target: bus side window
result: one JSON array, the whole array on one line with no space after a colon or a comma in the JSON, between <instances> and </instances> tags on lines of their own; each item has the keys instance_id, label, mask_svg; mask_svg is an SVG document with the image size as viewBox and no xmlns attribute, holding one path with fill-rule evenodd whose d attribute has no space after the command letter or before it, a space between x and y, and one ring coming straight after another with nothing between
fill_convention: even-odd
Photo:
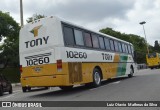
<instances>
[{"instance_id":1,"label":"bus side window","mask_svg":"<svg viewBox=\"0 0 160 110\"><path fill-rule=\"evenodd\" d=\"M118 46L118 42L114 40L115 51L118 52L119 50Z\"/></svg>"},{"instance_id":2,"label":"bus side window","mask_svg":"<svg viewBox=\"0 0 160 110\"><path fill-rule=\"evenodd\" d=\"M110 46L112 51L114 51L114 45L113 40L110 39L109 42L110 40Z\"/></svg>"},{"instance_id":3,"label":"bus side window","mask_svg":"<svg viewBox=\"0 0 160 110\"><path fill-rule=\"evenodd\" d=\"M126 49L124 43L122 43L122 47L123 53L126 53Z\"/></svg>"},{"instance_id":4,"label":"bus side window","mask_svg":"<svg viewBox=\"0 0 160 110\"><path fill-rule=\"evenodd\" d=\"M95 48L99 48L99 45L98 36L94 34L92 34L92 39L93 47Z\"/></svg>"},{"instance_id":5,"label":"bus side window","mask_svg":"<svg viewBox=\"0 0 160 110\"><path fill-rule=\"evenodd\" d=\"M129 44L128 46L128 50L131 55L131 49Z\"/></svg>"},{"instance_id":6,"label":"bus side window","mask_svg":"<svg viewBox=\"0 0 160 110\"><path fill-rule=\"evenodd\" d=\"M133 57L134 57L134 53L133 46L129 46L131 47L131 52Z\"/></svg>"},{"instance_id":7,"label":"bus side window","mask_svg":"<svg viewBox=\"0 0 160 110\"><path fill-rule=\"evenodd\" d=\"M92 47L92 44L91 37L90 33L85 32L84 34L84 38L85 44L87 47Z\"/></svg>"},{"instance_id":8,"label":"bus side window","mask_svg":"<svg viewBox=\"0 0 160 110\"><path fill-rule=\"evenodd\" d=\"M127 53L129 53L128 50L127 44L125 44L126 52Z\"/></svg>"},{"instance_id":9,"label":"bus side window","mask_svg":"<svg viewBox=\"0 0 160 110\"><path fill-rule=\"evenodd\" d=\"M74 37L73 30L72 28L64 26L64 36L65 44L68 45L73 45L71 46L75 45Z\"/></svg>"},{"instance_id":10,"label":"bus side window","mask_svg":"<svg viewBox=\"0 0 160 110\"><path fill-rule=\"evenodd\" d=\"M110 50L110 46L109 39L105 38L104 37L105 45L106 49L109 50Z\"/></svg>"},{"instance_id":11,"label":"bus side window","mask_svg":"<svg viewBox=\"0 0 160 110\"><path fill-rule=\"evenodd\" d=\"M131 52L134 53L133 46L131 46Z\"/></svg>"},{"instance_id":12,"label":"bus side window","mask_svg":"<svg viewBox=\"0 0 160 110\"><path fill-rule=\"evenodd\" d=\"M80 45L84 46L84 42L83 35L82 31L75 29L74 30L75 37L76 45Z\"/></svg>"},{"instance_id":13,"label":"bus side window","mask_svg":"<svg viewBox=\"0 0 160 110\"><path fill-rule=\"evenodd\" d=\"M103 37L99 37L100 48L103 49L105 49L104 38Z\"/></svg>"},{"instance_id":14,"label":"bus side window","mask_svg":"<svg viewBox=\"0 0 160 110\"><path fill-rule=\"evenodd\" d=\"M120 42L118 42L119 51L122 52L122 46Z\"/></svg>"}]
</instances>

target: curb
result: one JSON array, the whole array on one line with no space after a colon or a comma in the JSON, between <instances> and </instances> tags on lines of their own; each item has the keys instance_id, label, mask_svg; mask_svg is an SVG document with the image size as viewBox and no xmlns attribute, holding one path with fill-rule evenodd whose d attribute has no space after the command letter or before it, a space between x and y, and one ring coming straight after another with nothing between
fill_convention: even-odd
<instances>
[{"instance_id":1,"label":"curb","mask_svg":"<svg viewBox=\"0 0 160 110\"><path fill-rule=\"evenodd\" d=\"M22 86L21 85L21 83L12 83L12 87Z\"/></svg>"}]
</instances>

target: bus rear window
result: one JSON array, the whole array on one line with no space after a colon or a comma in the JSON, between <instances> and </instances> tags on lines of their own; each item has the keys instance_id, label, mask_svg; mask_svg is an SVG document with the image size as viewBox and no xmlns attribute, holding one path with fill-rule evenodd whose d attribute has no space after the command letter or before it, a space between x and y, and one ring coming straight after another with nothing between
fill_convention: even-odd
<instances>
[{"instance_id":1,"label":"bus rear window","mask_svg":"<svg viewBox=\"0 0 160 110\"><path fill-rule=\"evenodd\" d=\"M149 55L148 53L148 58L155 58L157 56L156 53L150 53Z\"/></svg>"}]
</instances>

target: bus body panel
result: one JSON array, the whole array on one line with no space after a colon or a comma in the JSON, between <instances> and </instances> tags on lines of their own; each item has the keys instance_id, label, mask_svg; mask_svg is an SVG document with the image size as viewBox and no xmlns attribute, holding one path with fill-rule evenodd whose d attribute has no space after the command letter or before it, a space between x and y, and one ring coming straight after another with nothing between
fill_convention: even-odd
<instances>
[{"instance_id":1,"label":"bus body panel","mask_svg":"<svg viewBox=\"0 0 160 110\"><path fill-rule=\"evenodd\" d=\"M131 66L136 70L132 55L130 54L121 53L103 50L85 48L69 47L65 46L63 35L63 30L62 25L60 20L56 18L43 18L45 19L38 20L23 27L20 32L20 64L22 67L21 77L21 81L22 87L29 86L29 87L54 86L66 86L78 84L83 84L93 82L93 71L96 67L100 68L102 73L103 79L107 79L112 78L124 76L130 74L130 70Z\"/></svg>"},{"instance_id":2,"label":"bus body panel","mask_svg":"<svg viewBox=\"0 0 160 110\"><path fill-rule=\"evenodd\" d=\"M85 83L92 82L93 80L92 76L94 68L98 66L99 67L101 68L103 75L103 79L116 78L114 77L124 76L129 74L129 71L125 68L129 68L133 62L131 55L120 54L116 54L111 52L105 52L92 50L80 49L65 47L56 47L56 48L44 51L40 51L40 53L51 53L50 60L51 60L50 64L46 64L33 66L25 66L28 64L24 64L23 70L21 81L23 86L44 86L56 86L80 84ZM62 61L62 69L61 71L57 70L57 65L55 61L59 59L63 60ZM27 58L29 55L29 57L33 55L39 55L39 52L34 52L36 53L31 53L27 54ZM79 55L76 53L80 53L81 51L82 56L80 55L82 58L78 58ZM86 52L87 58L84 54L85 58L82 57L84 52L85 54ZM69 51L72 56L68 55L69 53L68 53ZM75 52L77 56L74 56L74 52ZM107 55L106 59L103 55ZM40 78L43 81L39 82ZM110 56L111 59L108 58L109 54ZM54 55L56 55L56 60L54 56ZM24 62L26 62L25 59Z\"/></svg>"},{"instance_id":3,"label":"bus body panel","mask_svg":"<svg viewBox=\"0 0 160 110\"><path fill-rule=\"evenodd\" d=\"M27 24L27 25L21 28L20 33L20 44L19 51L20 49L20 54L23 53L29 53L34 52L40 50L47 50L56 46L64 46L63 39L63 37L59 37L57 36L62 36L63 34L61 30L61 25L60 21L55 18L54 19L50 18L45 18L47 19L38 20L34 23Z\"/></svg>"},{"instance_id":4,"label":"bus body panel","mask_svg":"<svg viewBox=\"0 0 160 110\"><path fill-rule=\"evenodd\" d=\"M160 67L160 54L158 53L151 53L147 55L146 56L147 66L152 69L155 68Z\"/></svg>"}]
</instances>

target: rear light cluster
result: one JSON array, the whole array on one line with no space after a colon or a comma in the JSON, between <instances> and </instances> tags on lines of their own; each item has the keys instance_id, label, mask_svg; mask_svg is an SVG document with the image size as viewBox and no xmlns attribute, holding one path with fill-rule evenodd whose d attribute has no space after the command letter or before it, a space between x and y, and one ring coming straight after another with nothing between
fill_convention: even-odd
<instances>
[{"instance_id":1,"label":"rear light cluster","mask_svg":"<svg viewBox=\"0 0 160 110\"><path fill-rule=\"evenodd\" d=\"M24 72L22 70L22 65L20 65L20 73Z\"/></svg>"},{"instance_id":2,"label":"rear light cluster","mask_svg":"<svg viewBox=\"0 0 160 110\"><path fill-rule=\"evenodd\" d=\"M62 70L62 60L57 60L57 70L60 71Z\"/></svg>"}]
</instances>

